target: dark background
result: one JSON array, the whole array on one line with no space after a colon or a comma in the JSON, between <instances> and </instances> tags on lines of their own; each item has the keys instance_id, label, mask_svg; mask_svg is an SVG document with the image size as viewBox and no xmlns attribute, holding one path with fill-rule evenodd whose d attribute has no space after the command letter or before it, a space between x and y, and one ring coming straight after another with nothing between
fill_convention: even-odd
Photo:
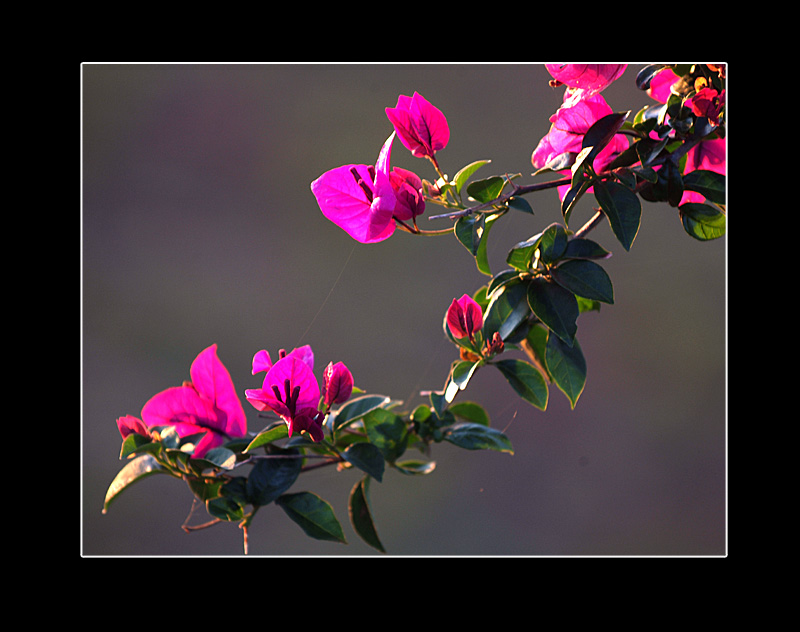
<instances>
[{"instance_id":1,"label":"dark background","mask_svg":"<svg viewBox=\"0 0 800 632\"><path fill-rule=\"evenodd\" d=\"M441 388L455 352L442 334L441 321L451 300L487 282L455 237L419 238L400 232L381 244L360 245L321 215L308 185L324 171L348 163L373 164L392 128L383 110L401 95L419 92L445 113L451 130L450 144L438 156L449 175L474 159L492 159L477 175L523 173L520 183L532 183L530 156L563 97L542 65L171 65L85 64L82 68L82 554L87 555L240 555L242 532L232 523L186 535L180 528L191 507L191 494L182 482L160 475L144 480L122 493L106 515L100 514L106 489L121 466L116 417L138 413L152 395L189 378L189 365L200 351L214 342L240 393L261 383L249 370L254 352L312 344L318 376L328 361L345 361L362 389L420 403L419 390ZM627 254L604 223L592 235L615 255L603 263L614 283L616 303L580 317L578 336L588 363L588 382L575 410L553 385L545 413L518 399L497 371L479 371L465 395L482 404L514 443L515 455L465 451L445 443L434 446L435 472L419 478L390 471L370 488L374 518L385 548L394 555L724 555L726 551L726 240L702 244L685 235L674 208L645 203L640 233ZM328 468L304 475L291 491L312 490L333 504L349 545L312 541L275 505L262 508L250 531L250 552L256 555L375 555L349 527L346 498L360 474ZM493 270L501 271L508 248L561 218L555 191L527 196L537 214L505 217L490 235ZM637 110L652 101L634 87L636 65L603 93L613 110ZM433 180L430 164L414 157L397 141L391 162ZM584 200L573 215L576 226L590 217L592 199ZM245 401L250 431L264 425ZM420 217L422 228L447 226ZM431 204L425 216L442 211Z\"/></svg>"}]
</instances>

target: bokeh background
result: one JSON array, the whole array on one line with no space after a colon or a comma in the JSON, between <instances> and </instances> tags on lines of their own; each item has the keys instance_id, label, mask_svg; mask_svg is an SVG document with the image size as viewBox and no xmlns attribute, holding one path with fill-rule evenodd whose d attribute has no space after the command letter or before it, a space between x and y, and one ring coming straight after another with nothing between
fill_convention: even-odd
<instances>
[{"instance_id":1,"label":"bokeh background","mask_svg":"<svg viewBox=\"0 0 800 632\"><path fill-rule=\"evenodd\" d=\"M153 476L124 491L105 516L101 512L106 488L121 467L116 417L138 413L152 394L188 379L193 357L214 342L239 391L261 384L249 371L254 352L312 344L319 374L328 361L345 361L362 389L420 403L419 390L441 388L455 352L441 332L441 320L451 300L487 282L455 237L419 238L400 232L381 244L359 245L321 215L308 185L324 171L346 163L373 163L392 128L383 110L401 95L419 92L446 114L452 139L438 157L447 174L476 159L492 159L477 175L523 173L522 183L532 183L530 157L563 96L541 64L303 65L87 64L82 67L82 488L81 549L84 556L241 555L243 535L234 523L187 534L180 529L191 508L191 495L183 483L167 477ZM614 282L616 303L580 317L578 336L588 363L588 382L575 410L554 386L546 413L518 399L498 372L484 369L471 383L466 398L480 402L513 442L515 454L465 451L445 443L434 446L435 472L413 478L391 471L370 489L374 516L383 544L391 555L460 556L717 556L726 554L726 241L700 243L685 235L675 210L663 204L645 204L640 232L630 252L623 251L605 223L592 236L615 254L603 264ZM356 536L347 518L347 496L360 474L323 469L304 475L294 490L311 490L331 502L344 528L348 545L312 541L276 506L263 507L250 530L250 555L379 555ZM494 228L490 241L494 271L501 271L508 248L561 218L555 191L528 196L536 216L513 213ZM613 110L637 110L651 100L634 86L637 64L603 93ZM392 162L433 180L432 168L395 142ZM250 406L244 403L251 432L264 426ZM588 198L573 215L580 224L592 213ZM445 227L421 217L421 227Z\"/></svg>"}]
</instances>

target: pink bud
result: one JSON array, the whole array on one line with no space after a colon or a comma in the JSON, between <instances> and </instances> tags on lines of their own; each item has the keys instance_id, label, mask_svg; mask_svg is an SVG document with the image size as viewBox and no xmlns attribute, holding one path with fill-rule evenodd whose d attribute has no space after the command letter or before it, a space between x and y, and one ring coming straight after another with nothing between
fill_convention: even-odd
<instances>
[{"instance_id":1,"label":"pink bud","mask_svg":"<svg viewBox=\"0 0 800 632\"><path fill-rule=\"evenodd\" d=\"M459 300L454 299L447 313L446 320L449 328L455 339L468 337L472 339L475 332L480 331L483 325L483 320L482 311L479 305L468 295L464 294Z\"/></svg>"},{"instance_id":2,"label":"pink bud","mask_svg":"<svg viewBox=\"0 0 800 632\"><path fill-rule=\"evenodd\" d=\"M325 368L323 375L323 395L326 406L330 406L335 403L340 404L348 400L352 392L354 381L351 373L341 361L335 364L331 363Z\"/></svg>"},{"instance_id":3,"label":"pink bud","mask_svg":"<svg viewBox=\"0 0 800 632\"><path fill-rule=\"evenodd\" d=\"M387 116L394 127L402 143L415 157L433 157L436 151L444 148L448 144L450 133L446 119L442 112L431 104L423 97L415 92L412 97L399 95L396 107L385 109Z\"/></svg>"}]
</instances>

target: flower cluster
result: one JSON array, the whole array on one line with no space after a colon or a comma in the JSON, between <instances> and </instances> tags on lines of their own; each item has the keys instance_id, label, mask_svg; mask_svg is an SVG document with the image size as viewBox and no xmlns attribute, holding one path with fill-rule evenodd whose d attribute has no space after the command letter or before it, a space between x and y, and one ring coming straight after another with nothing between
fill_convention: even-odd
<instances>
[{"instance_id":1,"label":"flower cluster","mask_svg":"<svg viewBox=\"0 0 800 632\"><path fill-rule=\"evenodd\" d=\"M141 412L141 419L128 415L117 420L117 424L123 439L132 433L150 437L156 428L173 427L179 437L202 435L193 445L190 453L196 458L201 458L214 448L233 438L243 437L246 433L246 418L239 398L235 390L229 373L217 356L216 345L211 345L197 356L190 367L191 380L178 387L169 388L153 396L144 406Z\"/></svg>"},{"instance_id":2,"label":"flower cluster","mask_svg":"<svg viewBox=\"0 0 800 632\"><path fill-rule=\"evenodd\" d=\"M306 432L315 443L323 439L322 423L332 404L346 402L353 390L353 378L346 366L340 362L328 365L323 374L322 394L313 372L314 355L310 346L306 345L288 352L280 350L278 361L273 364L267 350L261 350L255 354L252 364L252 374L266 372L261 389L246 389L245 398L259 411L270 410L280 416L288 426L288 434ZM325 409L320 410L319 405L321 397Z\"/></svg>"},{"instance_id":3,"label":"flower cluster","mask_svg":"<svg viewBox=\"0 0 800 632\"><path fill-rule=\"evenodd\" d=\"M397 167L392 169L390 163L392 143L397 135L412 155L434 159L435 153L445 147L449 139L449 129L444 115L415 91L413 97L399 96L396 108L386 108L386 114L395 129L384 143L375 165L347 164L328 171L312 182L311 189L324 216L361 243L374 243L388 239L399 224L414 233L405 223L410 221L416 227L416 218L425 211L422 180L413 172Z\"/></svg>"},{"instance_id":4,"label":"flower cluster","mask_svg":"<svg viewBox=\"0 0 800 632\"><path fill-rule=\"evenodd\" d=\"M626 65L571 65L547 64L547 68L556 81L554 85L564 84L568 86L564 93L562 105L550 118L551 126L549 132L542 138L532 154L531 163L538 170L549 168L555 170L567 169L571 166L581 149L584 135L594 123L614 111L599 93L624 72ZM621 152L629 147L625 137L615 136L595 158L593 167L598 172L603 171ZM567 192L565 187L562 194Z\"/></svg>"}]
</instances>

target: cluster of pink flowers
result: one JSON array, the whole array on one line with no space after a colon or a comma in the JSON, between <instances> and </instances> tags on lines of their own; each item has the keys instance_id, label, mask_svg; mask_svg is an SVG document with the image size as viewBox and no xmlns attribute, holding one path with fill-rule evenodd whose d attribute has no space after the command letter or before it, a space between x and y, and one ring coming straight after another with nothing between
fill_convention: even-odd
<instances>
[{"instance_id":1,"label":"cluster of pink flowers","mask_svg":"<svg viewBox=\"0 0 800 632\"><path fill-rule=\"evenodd\" d=\"M153 396L143 407L140 418L130 415L118 418L117 425L123 439L134 433L152 438L156 427L173 427L180 438L201 434L191 453L194 458L202 458L212 449L220 446L231 439L245 437L247 430L245 414L229 373L217 356L216 345L212 345L197 355L190 368L191 380L178 387L171 387ZM288 426L289 433L305 431L315 441L323 440L322 423L331 406L348 401L353 389L353 376L342 362L328 364L324 372L322 394L313 373L314 354L308 344L288 354L281 350L279 360L273 364L267 351L262 350L255 354L252 364L252 374L267 372L261 389L249 389L245 391L246 398L258 411L271 410L280 416ZM325 410L319 410L320 398Z\"/></svg>"},{"instance_id":2,"label":"cluster of pink flowers","mask_svg":"<svg viewBox=\"0 0 800 632\"><path fill-rule=\"evenodd\" d=\"M541 140L533 152L531 159L534 168L541 169L563 162L565 156L576 156L581 149L584 135L594 123L614 111L599 93L623 74L628 65L610 64L546 64L547 69L554 78L554 85L566 85L562 105L550 118L551 126L549 131ZM627 140L621 136L615 136L594 160L595 171L601 171L629 146Z\"/></svg>"},{"instance_id":3,"label":"cluster of pink flowers","mask_svg":"<svg viewBox=\"0 0 800 632\"><path fill-rule=\"evenodd\" d=\"M311 189L324 216L361 243L373 243L383 241L393 234L398 222L415 221L425 210L421 179L411 171L396 167L392 170L390 162L392 144L396 136L414 156L434 159L436 152L444 148L449 140L449 128L443 113L416 92L412 97L400 96L395 108L386 108L386 115L395 128L383 145L375 165L352 164L344 165L328 171L312 182Z\"/></svg>"},{"instance_id":4,"label":"cluster of pink flowers","mask_svg":"<svg viewBox=\"0 0 800 632\"><path fill-rule=\"evenodd\" d=\"M229 373L217 356L216 345L211 345L197 356L190 367L191 380L178 387L171 387L159 393L146 402L141 412L141 419L128 415L117 420L117 425L124 440L131 432L150 437L154 427L173 426L179 438L204 433L194 446L193 456L200 459L210 450L221 445L232 438L243 437L246 433L246 421L245 414Z\"/></svg>"},{"instance_id":5,"label":"cluster of pink flowers","mask_svg":"<svg viewBox=\"0 0 800 632\"><path fill-rule=\"evenodd\" d=\"M287 424L289 436L296 432L306 431L313 441L321 441L323 437L322 423L331 406L348 400L353 390L353 376L343 363L329 363L323 373L322 394L313 372L314 356L310 346L306 345L288 352L280 350L278 361L273 364L267 350L261 350L253 357L252 374L266 372L261 389L246 389L245 398L259 411L270 410L279 415ZM324 411L319 409L320 398L325 405Z\"/></svg>"},{"instance_id":6,"label":"cluster of pink flowers","mask_svg":"<svg viewBox=\"0 0 800 632\"><path fill-rule=\"evenodd\" d=\"M726 150L725 139L717 138L704 141L690 150L687 155L684 174L699 169L708 170L724 175L726 171ZM695 115L707 117L711 125L718 125L722 107L725 102L725 90L720 93L710 87L702 87L687 103ZM658 73L653 79L647 92L655 100L661 103L666 103L669 98L672 86L681 80L671 69L667 68ZM685 191L680 203L695 202L702 202L705 198L699 192Z\"/></svg>"}]
</instances>

